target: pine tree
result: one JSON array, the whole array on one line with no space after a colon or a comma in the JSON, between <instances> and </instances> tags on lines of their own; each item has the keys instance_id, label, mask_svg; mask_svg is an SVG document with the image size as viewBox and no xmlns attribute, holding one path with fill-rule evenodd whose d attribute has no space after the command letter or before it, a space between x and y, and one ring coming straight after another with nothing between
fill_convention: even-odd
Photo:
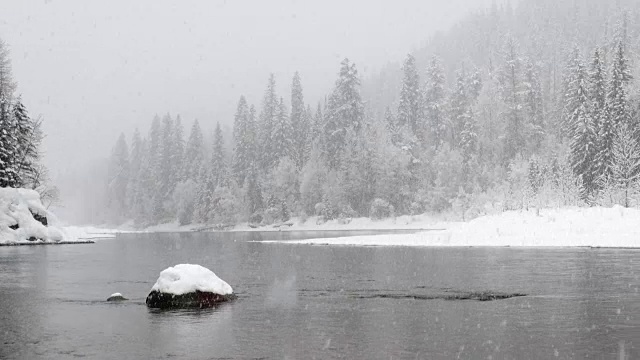
<instances>
[{"instance_id":1,"label":"pine tree","mask_svg":"<svg viewBox=\"0 0 640 360\"><path fill-rule=\"evenodd\" d=\"M264 94L261 113L260 112L259 132L260 144L258 153L261 157L261 162L262 170L270 170L276 162L276 157L274 147L278 145L272 140L278 109L278 101L275 88L275 78L274 74L271 74L268 81L267 88Z\"/></svg>"},{"instance_id":2,"label":"pine tree","mask_svg":"<svg viewBox=\"0 0 640 360\"><path fill-rule=\"evenodd\" d=\"M313 117L312 132L311 139L311 143L315 143L321 140L323 134L324 128L324 116L322 111L322 107L321 103L318 103L316 111Z\"/></svg>"},{"instance_id":3,"label":"pine tree","mask_svg":"<svg viewBox=\"0 0 640 360\"><path fill-rule=\"evenodd\" d=\"M269 164L269 168L272 169L276 167L280 160L287 156L291 157L292 151L292 130L287 111L282 98L281 98L277 108L276 119L273 128L273 132L271 136L272 142L272 159L273 163Z\"/></svg>"},{"instance_id":4,"label":"pine tree","mask_svg":"<svg viewBox=\"0 0 640 360\"><path fill-rule=\"evenodd\" d=\"M546 126L544 120L542 89L540 81L538 66L532 60L527 60L525 63L523 87L523 94L525 123L527 124L527 146L530 153L536 154L540 152L545 133Z\"/></svg>"},{"instance_id":5,"label":"pine tree","mask_svg":"<svg viewBox=\"0 0 640 360\"><path fill-rule=\"evenodd\" d=\"M627 124L622 124L616 133L613 150L612 176L613 184L623 192L623 205L627 207L631 206L631 200L637 196L640 189L640 147L629 128Z\"/></svg>"},{"instance_id":6,"label":"pine tree","mask_svg":"<svg viewBox=\"0 0 640 360\"><path fill-rule=\"evenodd\" d=\"M359 133L364 123L364 106L359 91L360 81L355 65L345 58L341 64L339 76L334 89L329 98L325 124L324 129L324 151L329 167L335 169L340 165L342 154L347 145L347 138L349 132Z\"/></svg>"},{"instance_id":7,"label":"pine tree","mask_svg":"<svg viewBox=\"0 0 640 360\"><path fill-rule=\"evenodd\" d=\"M506 133L504 139L504 150L505 160L510 161L524 149L525 140L523 130L523 124L521 111L522 107L522 62L518 50L518 45L516 41L513 37L509 36L506 41L504 49L504 63L499 77L502 99L505 105L505 110L503 114L506 125Z\"/></svg>"},{"instance_id":8,"label":"pine tree","mask_svg":"<svg viewBox=\"0 0 640 360\"><path fill-rule=\"evenodd\" d=\"M612 72L607 97L607 115L616 128L619 124L628 124L630 120L630 112L628 107L627 86L632 78L625 52L625 47L623 42L619 42L614 57L612 67Z\"/></svg>"},{"instance_id":9,"label":"pine tree","mask_svg":"<svg viewBox=\"0 0 640 360\"><path fill-rule=\"evenodd\" d=\"M233 131L234 143L233 173L239 185L243 186L251 162L255 154L253 153L254 140L252 132L254 130L250 128L250 116L249 109L245 97L241 96L239 101L234 119L234 127Z\"/></svg>"},{"instance_id":10,"label":"pine tree","mask_svg":"<svg viewBox=\"0 0 640 360\"><path fill-rule=\"evenodd\" d=\"M37 172L37 163L40 156L38 147L39 145L39 140L35 132L34 123L30 117L20 98L18 98L13 107L12 114L15 127L14 134L16 142L15 166L16 172L16 186L23 187L29 185L35 188L34 180L38 177Z\"/></svg>"},{"instance_id":11,"label":"pine tree","mask_svg":"<svg viewBox=\"0 0 640 360\"><path fill-rule=\"evenodd\" d=\"M604 115L600 125L599 144L599 151L597 161L600 176L606 179L612 175L611 168L613 161L613 151L615 135L619 127L623 125L630 125L630 113L627 102L626 86L631 79L623 44L620 41L613 61L610 82L608 88Z\"/></svg>"},{"instance_id":12,"label":"pine tree","mask_svg":"<svg viewBox=\"0 0 640 360\"><path fill-rule=\"evenodd\" d=\"M163 208L163 203L164 199L160 191L160 183L159 179L161 175L161 160L162 124L160 118L156 115L154 118L149 132L146 158L143 164L145 164L145 169L142 173L142 181L145 192L144 196L146 200L145 215L143 221L145 223L156 223L160 218Z\"/></svg>"},{"instance_id":13,"label":"pine tree","mask_svg":"<svg viewBox=\"0 0 640 360\"><path fill-rule=\"evenodd\" d=\"M571 141L570 146L571 150L570 161L572 169L575 175L580 181L582 185L582 196L583 200L589 201L594 192L597 188L598 175L596 163L597 151L597 136L593 121L590 117L589 105L590 107L588 75L585 68L580 59L577 59L576 72L572 77L573 81L568 88L571 92L567 98L575 109L566 121L569 127Z\"/></svg>"},{"instance_id":14,"label":"pine tree","mask_svg":"<svg viewBox=\"0 0 640 360\"><path fill-rule=\"evenodd\" d=\"M132 137L130 152L130 163L129 180L127 186L127 215L139 221L144 208L144 200L142 178L144 156L143 141L138 128L136 128Z\"/></svg>"},{"instance_id":15,"label":"pine tree","mask_svg":"<svg viewBox=\"0 0 640 360\"><path fill-rule=\"evenodd\" d=\"M425 137L424 132L425 128L424 123L424 103L422 93L420 87L420 80L416 66L414 57L410 54L408 54L402 69L403 73L403 79L398 110L397 123L399 127L407 129L414 137L418 139L421 144L424 144Z\"/></svg>"},{"instance_id":16,"label":"pine tree","mask_svg":"<svg viewBox=\"0 0 640 360\"><path fill-rule=\"evenodd\" d=\"M463 70L459 70L456 75L456 85L451 95L450 114L449 118L450 118L449 134L451 146L454 148L458 148L461 143L460 136L467 121L470 116L470 105L471 105L467 89L467 81L466 76Z\"/></svg>"},{"instance_id":17,"label":"pine tree","mask_svg":"<svg viewBox=\"0 0 640 360\"><path fill-rule=\"evenodd\" d=\"M605 173L607 170L598 164L598 157L602 155L601 152L603 148L603 138L609 138L608 133L612 130L607 128L610 123L606 122L606 87L605 74L602 62L602 57L600 49L596 47L592 60L591 66L589 72L589 97L591 105L589 108L589 117L592 121L597 137L596 145L598 154L596 158L596 171L598 176Z\"/></svg>"},{"instance_id":18,"label":"pine tree","mask_svg":"<svg viewBox=\"0 0 640 360\"><path fill-rule=\"evenodd\" d=\"M193 124L186 145L184 157L184 165L185 167L183 171L187 179L191 179L195 182L199 182L204 160L204 148L203 135L198 120L196 119Z\"/></svg>"},{"instance_id":19,"label":"pine tree","mask_svg":"<svg viewBox=\"0 0 640 360\"><path fill-rule=\"evenodd\" d=\"M109 206L112 212L112 221L118 222L122 221L127 213L127 189L129 181L129 173L130 169L128 148L124 134L121 134L118 139L113 149L109 165L108 180L107 188L108 192Z\"/></svg>"},{"instance_id":20,"label":"pine tree","mask_svg":"<svg viewBox=\"0 0 640 360\"><path fill-rule=\"evenodd\" d=\"M173 174L174 166L173 160L174 152L174 144L173 140L174 130L174 124L173 120L169 114L166 114L162 121L162 134L160 146L160 177L158 178L159 184L159 194L162 198L163 203L169 198L175 185L174 172Z\"/></svg>"},{"instance_id":21,"label":"pine tree","mask_svg":"<svg viewBox=\"0 0 640 360\"><path fill-rule=\"evenodd\" d=\"M425 95L424 99L427 125L430 142L436 151L440 148L445 140L447 127L445 117L446 97L444 85L445 81L444 72L439 59L434 56L431 61L430 66L427 71L428 75Z\"/></svg>"},{"instance_id":22,"label":"pine tree","mask_svg":"<svg viewBox=\"0 0 640 360\"><path fill-rule=\"evenodd\" d=\"M247 176L246 185L245 196L247 207L248 212L250 216L263 210L264 210L264 205L263 201L262 188L258 176L257 168L253 162L249 169Z\"/></svg>"},{"instance_id":23,"label":"pine tree","mask_svg":"<svg viewBox=\"0 0 640 360\"><path fill-rule=\"evenodd\" d=\"M223 134L219 122L218 122L214 131L213 144L211 159L211 163L206 169L199 186L195 207L195 212L197 220L204 222L211 221L214 216L216 199L216 190L220 187L225 187L229 186L228 170L227 166Z\"/></svg>"},{"instance_id":24,"label":"pine tree","mask_svg":"<svg viewBox=\"0 0 640 360\"><path fill-rule=\"evenodd\" d=\"M298 169L302 169L307 159L310 128L311 126L308 113L305 108L303 93L300 76L298 72L296 72L293 77L291 99L291 113L290 117L291 131L291 156Z\"/></svg>"},{"instance_id":25,"label":"pine tree","mask_svg":"<svg viewBox=\"0 0 640 360\"><path fill-rule=\"evenodd\" d=\"M184 128L182 124L181 117L178 115L174 124L173 136L172 141L172 148L171 159L172 163L171 172L173 187L179 182L186 180L183 167L184 148L185 146L184 139Z\"/></svg>"},{"instance_id":26,"label":"pine tree","mask_svg":"<svg viewBox=\"0 0 640 360\"><path fill-rule=\"evenodd\" d=\"M219 121L215 128L213 144L213 151L211 159L211 175L213 186L209 189L214 189L219 185L226 186L227 175L228 177L224 139Z\"/></svg>"},{"instance_id":27,"label":"pine tree","mask_svg":"<svg viewBox=\"0 0 640 360\"><path fill-rule=\"evenodd\" d=\"M10 105L8 100L4 94L0 93L0 187L15 187L19 186L18 171L16 161L16 156L18 152L14 118L10 113L9 109Z\"/></svg>"}]
</instances>

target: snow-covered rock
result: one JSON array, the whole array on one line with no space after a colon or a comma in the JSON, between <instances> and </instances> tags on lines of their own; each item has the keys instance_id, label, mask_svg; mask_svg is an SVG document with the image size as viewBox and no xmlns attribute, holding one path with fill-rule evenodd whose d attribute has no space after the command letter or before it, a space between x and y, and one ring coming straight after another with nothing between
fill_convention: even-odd
<instances>
[{"instance_id":1,"label":"snow-covered rock","mask_svg":"<svg viewBox=\"0 0 640 360\"><path fill-rule=\"evenodd\" d=\"M0 244L26 243L31 241L52 242L58 242L66 240L64 232L60 229L54 226L45 226L47 222L52 216L41 203L40 196L36 191L27 189L4 188L0 188Z\"/></svg>"},{"instance_id":2,"label":"snow-covered rock","mask_svg":"<svg viewBox=\"0 0 640 360\"><path fill-rule=\"evenodd\" d=\"M108 301L121 301L128 300L120 293L113 293L112 296L111 294L107 300Z\"/></svg>"},{"instance_id":3,"label":"snow-covered rock","mask_svg":"<svg viewBox=\"0 0 640 360\"><path fill-rule=\"evenodd\" d=\"M151 289L151 291L146 300L147 306L154 308L160 308L211 307L218 303L227 301L235 298L232 287L213 273L212 271L199 265L189 264L180 264L173 267L170 267L162 271L158 279Z\"/></svg>"}]
</instances>

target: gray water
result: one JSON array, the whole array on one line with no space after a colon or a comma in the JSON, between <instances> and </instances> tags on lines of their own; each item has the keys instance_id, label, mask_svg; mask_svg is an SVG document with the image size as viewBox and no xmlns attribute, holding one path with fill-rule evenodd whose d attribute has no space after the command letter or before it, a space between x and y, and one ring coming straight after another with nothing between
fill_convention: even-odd
<instances>
[{"instance_id":1,"label":"gray water","mask_svg":"<svg viewBox=\"0 0 640 360\"><path fill-rule=\"evenodd\" d=\"M0 359L62 358L119 359L325 359L332 358L365 359L504 358L640 358L640 250L575 249L451 248L357 248L254 243L247 240L286 239L340 235L347 233L292 233L229 233L129 234L87 245L0 248ZM162 269L179 263L196 263L209 268L233 286L240 298L214 309L170 311L148 310L143 301ZM404 296L484 290L526 293L530 296L488 302L412 299ZM132 300L122 303L108 303L104 301L112 292L121 292Z\"/></svg>"}]
</instances>

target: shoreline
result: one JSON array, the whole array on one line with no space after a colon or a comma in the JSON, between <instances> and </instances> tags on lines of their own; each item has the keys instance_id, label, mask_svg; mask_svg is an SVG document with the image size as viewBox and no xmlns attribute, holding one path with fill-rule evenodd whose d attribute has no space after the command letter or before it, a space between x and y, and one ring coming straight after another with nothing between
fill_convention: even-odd
<instances>
[{"instance_id":1,"label":"shoreline","mask_svg":"<svg viewBox=\"0 0 640 360\"><path fill-rule=\"evenodd\" d=\"M0 247L5 246L30 246L53 245L64 245L87 244L94 244L96 241L88 240L80 240L78 241L71 241L49 242L44 242L38 241L28 242L6 243L0 243Z\"/></svg>"},{"instance_id":2,"label":"shoreline","mask_svg":"<svg viewBox=\"0 0 640 360\"><path fill-rule=\"evenodd\" d=\"M140 231L122 229L114 230L105 230L94 228L83 233L114 235L118 233L191 232L293 232L297 231L314 232L337 232L336 237L327 237L314 239L275 241L290 245L297 244L335 246L394 246L417 247L522 247L543 248L547 247L560 248L608 248L633 249L640 248L640 209L615 206L610 208L598 207L583 208L577 207L537 209L506 211L498 214L482 216L466 222L446 221L428 215L406 216L376 221L366 218L356 218L347 223L332 221L320 224L311 217L300 223L296 217L283 226L278 224L259 228L251 228L245 223L228 230L215 230L211 227L203 228L202 224L179 226L175 223L159 225ZM345 236L340 232L359 232L378 232L373 235L359 235ZM78 240L89 236L77 236Z\"/></svg>"}]
</instances>

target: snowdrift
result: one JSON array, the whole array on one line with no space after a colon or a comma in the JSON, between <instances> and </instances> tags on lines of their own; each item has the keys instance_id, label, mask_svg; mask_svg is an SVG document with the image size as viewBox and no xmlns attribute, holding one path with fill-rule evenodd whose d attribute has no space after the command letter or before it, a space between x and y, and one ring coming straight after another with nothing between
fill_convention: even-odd
<instances>
[{"instance_id":1,"label":"snowdrift","mask_svg":"<svg viewBox=\"0 0 640 360\"><path fill-rule=\"evenodd\" d=\"M7 188L0 188L0 244L13 244L38 242L53 243L64 241L73 241L73 239L67 239L63 230L54 226L45 226L48 220L50 221L54 217L44 207L41 202L39 194L35 190Z\"/></svg>"},{"instance_id":2,"label":"snowdrift","mask_svg":"<svg viewBox=\"0 0 640 360\"><path fill-rule=\"evenodd\" d=\"M596 207L587 208L546 209L523 211L510 211L496 215L484 216L465 223L453 223L446 225L446 230L422 232L412 234L363 236L295 241L282 241L289 244L344 245L359 246L441 246L475 247L488 246L538 247L619 247L640 248L640 210L615 206L611 208Z\"/></svg>"}]
</instances>

